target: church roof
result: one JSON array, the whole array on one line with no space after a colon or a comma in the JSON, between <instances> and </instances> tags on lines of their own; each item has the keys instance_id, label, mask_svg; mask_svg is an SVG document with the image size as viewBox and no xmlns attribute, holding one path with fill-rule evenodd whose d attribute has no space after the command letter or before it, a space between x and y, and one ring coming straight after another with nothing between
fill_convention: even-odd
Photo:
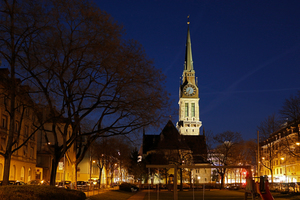
<instances>
[{"instance_id":1,"label":"church roof","mask_svg":"<svg viewBox=\"0 0 300 200\"><path fill-rule=\"evenodd\" d=\"M160 134L160 141L158 144L157 148L160 149L181 149L188 150L190 149L188 145L187 145L182 137L179 133L175 126L173 124L171 120L170 119Z\"/></svg>"},{"instance_id":2,"label":"church roof","mask_svg":"<svg viewBox=\"0 0 300 200\"><path fill-rule=\"evenodd\" d=\"M147 154L147 152L155 150L191 150L192 152L194 163L201 163L206 162L206 158L207 152L206 147L205 136L203 135L180 135L180 134L170 119L164 128L159 135L149 135L143 134L143 154Z\"/></svg>"}]
</instances>

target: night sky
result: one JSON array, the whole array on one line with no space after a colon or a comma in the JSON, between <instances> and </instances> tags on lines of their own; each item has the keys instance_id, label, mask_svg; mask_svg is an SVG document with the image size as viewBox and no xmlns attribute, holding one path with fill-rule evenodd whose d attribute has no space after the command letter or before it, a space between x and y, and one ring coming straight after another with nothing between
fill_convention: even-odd
<instances>
[{"instance_id":1,"label":"night sky","mask_svg":"<svg viewBox=\"0 0 300 200\"><path fill-rule=\"evenodd\" d=\"M98 6L110 14L118 23L123 25L126 32L125 38L131 38L141 42L149 58L153 59L155 67L160 68L167 78L165 87L171 95L173 111L169 111L174 125L178 120L179 81L184 68L185 48L187 29L187 16L190 15L190 27L194 68L198 79L198 85L200 92L200 118L207 133L208 129L215 134L229 130L242 133L244 139L256 138L257 125L270 115L278 112L286 98L300 90L300 1L296 0L268 1L231 1L225 0L215 1L211 0L207 1L176 0L170 1L161 0L157 1L135 0L95 0Z\"/></svg>"}]
</instances>

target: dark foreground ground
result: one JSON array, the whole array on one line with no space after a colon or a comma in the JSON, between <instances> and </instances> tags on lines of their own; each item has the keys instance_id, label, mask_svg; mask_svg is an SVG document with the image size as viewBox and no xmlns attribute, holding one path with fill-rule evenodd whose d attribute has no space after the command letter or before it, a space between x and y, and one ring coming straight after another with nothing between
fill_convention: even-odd
<instances>
[{"instance_id":1,"label":"dark foreground ground","mask_svg":"<svg viewBox=\"0 0 300 200\"><path fill-rule=\"evenodd\" d=\"M244 200L244 190L233 191L235 190L205 190L203 195L203 191L188 191L178 192L178 200ZM88 197L92 200L126 200L134 197L132 193L116 191L108 191L100 194ZM149 192L146 190L144 190L145 196L141 199L135 199L138 200L173 200L173 193L166 191L161 191L158 193L154 191L150 191L150 199L149 196ZM273 193L274 200L300 200L300 195ZM249 200L252 198L248 197Z\"/></svg>"},{"instance_id":2,"label":"dark foreground ground","mask_svg":"<svg viewBox=\"0 0 300 200\"><path fill-rule=\"evenodd\" d=\"M178 200L244 200L244 190L237 190L239 191L231 190L222 190L214 189L214 190L196 191L188 191L178 192ZM154 193L150 193L150 200L157 200L157 197L162 200L173 200L173 193L167 192L160 192L159 194L152 192ZM282 194L278 193L274 193L272 194L275 200L293 200L300 199L300 195ZM148 200L148 193L147 193L144 199L144 200ZM249 200L251 199L249 195L248 197Z\"/></svg>"}]
</instances>

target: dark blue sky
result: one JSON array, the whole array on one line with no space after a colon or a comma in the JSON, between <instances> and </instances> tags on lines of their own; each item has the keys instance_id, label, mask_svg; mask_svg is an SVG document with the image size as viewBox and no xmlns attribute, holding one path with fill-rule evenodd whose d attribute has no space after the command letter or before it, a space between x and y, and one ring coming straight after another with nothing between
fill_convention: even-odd
<instances>
[{"instance_id":1,"label":"dark blue sky","mask_svg":"<svg viewBox=\"0 0 300 200\"><path fill-rule=\"evenodd\" d=\"M172 105L172 120L175 125L178 120L179 80L183 72L185 53L185 46L187 30L187 16L190 15L190 25L193 59L200 92L200 118L206 131L209 130L216 134L229 130L240 132L244 139L256 138L257 127L267 116L278 112L286 98L300 90L300 1L296 0L248 1L227 1L222 0L218 1L209 0L205 1L179 0L168 1L162 0L157 1L133 0L96 0L97 5L103 10L107 11L118 23L123 25L127 33L126 38L131 38L140 42L144 46L147 56L154 60L154 65L161 70L167 77L166 88L171 95Z\"/></svg>"}]
</instances>

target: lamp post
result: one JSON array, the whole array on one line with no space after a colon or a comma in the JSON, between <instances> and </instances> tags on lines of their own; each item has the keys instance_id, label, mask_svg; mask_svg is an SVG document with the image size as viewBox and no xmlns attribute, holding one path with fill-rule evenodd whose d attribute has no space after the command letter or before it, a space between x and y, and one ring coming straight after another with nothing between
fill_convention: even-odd
<instances>
[{"instance_id":1,"label":"lamp post","mask_svg":"<svg viewBox=\"0 0 300 200\"><path fill-rule=\"evenodd\" d=\"M260 160L259 162L260 157L260 153L259 149L260 151L259 140L259 131L257 131L257 147L258 145L257 152L257 175L259 178L260 174Z\"/></svg>"},{"instance_id":2,"label":"lamp post","mask_svg":"<svg viewBox=\"0 0 300 200\"><path fill-rule=\"evenodd\" d=\"M288 180L287 182L287 177L286 164L286 158L282 157L281 156L281 160L285 162L285 171L286 181L287 184Z\"/></svg>"}]
</instances>

